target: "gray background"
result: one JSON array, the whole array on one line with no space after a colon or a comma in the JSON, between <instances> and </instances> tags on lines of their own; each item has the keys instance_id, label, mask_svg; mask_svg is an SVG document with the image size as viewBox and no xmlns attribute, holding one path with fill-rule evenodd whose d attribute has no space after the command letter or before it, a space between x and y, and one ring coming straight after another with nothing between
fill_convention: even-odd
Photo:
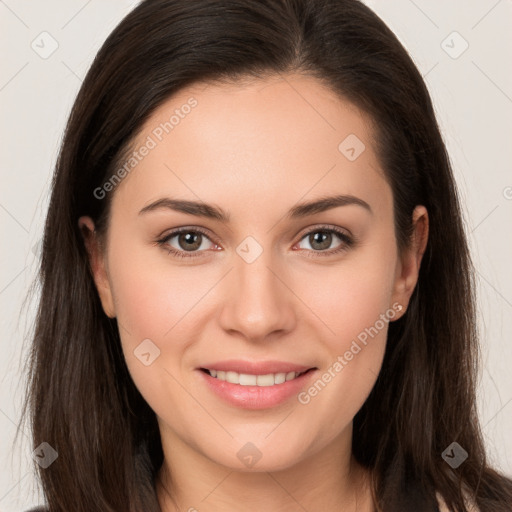
<instances>
[{"instance_id":1,"label":"gray background","mask_svg":"<svg viewBox=\"0 0 512 512\"><path fill-rule=\"evenodd\" d=\"M479 301L479 320L482 338L483 362L479 387L479 406L484 434L491 461L512 476L512 369L512 241L510 225L512 218L512 82L512 2L508 0L435 1L417 0L367 0L367 4L377 12L398 36L409 51L425 78L435 104L438 117L453 163L463 202L471 246L477 270ZM1 351L0 366L0 512L19 511L43 501L32 470L32 447L27 432L21 432L21 443L12 446L23 395L22 364L27 354L21 349L29 338L35 303L22 309L22 302L35 275L39 247L52 172L66 119L81 82L94 56L107 36L124 15L139 2L131 0L47 0L43 2L0 0L1 67L0 71L1 155L0 221L2 246L0 268Z\"/></svg>"}]
</instances>

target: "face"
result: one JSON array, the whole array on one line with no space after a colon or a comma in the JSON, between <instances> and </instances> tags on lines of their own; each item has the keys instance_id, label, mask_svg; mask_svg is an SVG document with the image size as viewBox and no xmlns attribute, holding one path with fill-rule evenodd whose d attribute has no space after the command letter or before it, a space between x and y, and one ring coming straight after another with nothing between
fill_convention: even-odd
<instances>
[{"instance_id":1,"label":"face","mask_svg":"<svg viewBox=\"0 0 512 512\"><path fill-rule=\"evenodd\" d=\"M95 240L89 240L95 279L105 312L117 318L125 359L135 384L158 417L162 438L175 445L187 446L198 456L225 467L250 470L248 455L260 457L257 470L286 469L350 436L352 421L375 383L384 355L388 325L404 314L417 279L417 273L426 241L426 212L419 206L413 216L418 238L409 251L398 254L393 219L393 196L376 156L371 121L359 110L314 79L295 75L234 84L197 84L174 95L149 118L134 143L137 161L114 189L110 224L104 253L98 250ZM92 227L91 219L80 218L81 226ZM217 370L217 378L203 370Z\"/></svg>"}]
</instances>

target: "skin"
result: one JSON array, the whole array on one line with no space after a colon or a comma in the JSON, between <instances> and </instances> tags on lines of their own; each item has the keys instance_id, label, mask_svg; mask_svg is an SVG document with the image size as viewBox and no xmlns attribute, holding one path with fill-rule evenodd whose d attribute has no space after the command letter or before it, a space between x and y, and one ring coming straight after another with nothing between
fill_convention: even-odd
<instances>
[{"instance_id":1,"label":"skin","mask_svg":"<svg viewBox=\"0 0 512 512\"><path fill-rule=\"evenodd\" d=\"M193 95L198 104L136 167L113 192L111 220L105 244L101 246L89 216L79 219L88 247L94 277L105 314L117 318L127 366L138 389L157 415L165 458L157 490L163 512L177 511L165 489L174 489L179 510L236 511L243 501L245 511L347 510L372 511L367 472L356 463L351 454L352 421L374 385L383 360L388 324L306 405L293 398L281 406L260 410L243 410L223 402L206 387L195 368L220 359L279 360L317 367L320 375L351 347L352 340L391 309L395 320L404 314L415 286L428 235L428 213L422 205L413 212L414 235L409 248L399 255L394 231L392 193L375 154L372 124L367 116L312 77L291 74L231 84L196 84L178 92L152 114L137 137L135 147L141 146L153 130ZM215 204L230 213L230 224L167 209L138 214L142 208L163 196ZM182 226L207 230L196 258L178 259L154 241ZM298 203L336 194L351 194L369 203L373 213L358 205L346 205L290 221L285 214ZM326 255L345 243L334 234L324 249L307 234L319 232L324 224L349 232L358 243L337 254ZM162 351L149 367L133 355L137 346L148 337ZM249 265L235 250L248 235L261 245L263 253ZM365 150L352 162L337 147L351 133L365 143ZM249 469L236 455L247 442L254 443L263 457ZM176 235L167 245L185 252ZM401 312L392 309L397 303L404 307Z\"/></svg>"}]
</instances>

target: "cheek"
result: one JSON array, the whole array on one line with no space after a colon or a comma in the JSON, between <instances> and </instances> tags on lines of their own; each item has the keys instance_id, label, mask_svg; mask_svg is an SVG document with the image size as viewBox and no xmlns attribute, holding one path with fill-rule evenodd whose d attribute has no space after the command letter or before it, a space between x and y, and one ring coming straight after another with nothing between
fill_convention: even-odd
<instances>
[{"instance_id":1,"label":"cheek","mask_svg":"<svg viewBox=\"0 0 512 512\"><path fill-rule=\"evenodd\" d=\"M186 363L183 356L188 346L200 337L200 327L193 320L200 306L198 302L211 285L203 284L192 271L170 265L164 252L160 255L157 248L137 247L135 243L129 250L122 250L123 244L113 245L109 257L109 268L122 347L127 366L138 389L154 409L158 409L158 401L164 398L169 401L180 394L179 386L173 381L172 376L180 374L182 365Z\"/></svg>"},{"instance_id":2,"label":"cheek","mask_svg":"<svg viewBox=\"0 0 512 512\"><path fill-rule=\"evenodd\" d=\"M373 248L361 252L355 257L322 273L317 273L314 280L315 286L297 292L308 298L307 305L319 316L319 332L329 355L316 380L299 398L299 402L305 406L313 417L322 418L326 436L333 435L350 422L361 407L372 389L380 370L385 351L389 322L395 318L397 311L390 302L392 296L396 258L395 248L391 245L378 251ZM312 285L309 279L306 284Z\"/></svg>"},{"instance_id":3,"label":"cheek","mask_svg":"<svg viewBox=\"0 0 512 512\"><path fill-rule=\"evenodd\" d=\"M306 303L325 327L322 331L326 334L326 339L333 340L330 344L332 349L338 351L344 349L347 343L375 324L382 314L389 310L393 289L396 254L393 246L379 248L368 247L364 250L348 254L344 261L316 272L310 272L311 278L302 280L306 285L298 291L301 297L306 297Z\"/></svg>"},{"instance_id":4,"label":"cheek","mask_svg":"<svg viewBox=\"0 0 512 512\"><path fill-rule=\"evenodd\" d=\"M131 343L146 338L161 340L165 337L171 337L176 325L194 306L207 288L207 282L203 284L194 270L172 265L166 258L164 251L157 248L138 248L134 245L127 251L127 256L116 254L124 251L111 250L111 276L117 317L123 324Z\"/></svg>"},{"instance_id":5,"label":"cheek","mask_svg":"<svg viewBox=\"0 0 512 512\"><path fill-rule=\"evenodd\" d=\"M158 416L163 417L171 410L179 410L180 414L173 417L174 426L186 430L184 417L198 413L194 409L194 404L187 400L182 388L182 368L185 364L184 356L189 345L200 337L200 328L194 320L198 301L211 285L202 284L195 273L166 264L165 256L154 258L155 250L133 248L120 258L121 251L111 250L111 276L115 301L116 313L124 356L130 374L138 390Z\"/></svg>"}]
</instances>

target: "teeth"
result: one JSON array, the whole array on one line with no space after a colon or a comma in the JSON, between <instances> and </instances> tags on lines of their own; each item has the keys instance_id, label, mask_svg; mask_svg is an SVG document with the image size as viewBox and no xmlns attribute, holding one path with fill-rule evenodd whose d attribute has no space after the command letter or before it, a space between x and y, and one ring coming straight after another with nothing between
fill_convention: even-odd
<instances>
[{"instance_id":1,"label":"teeth","mask_svg":"<svg viewBox=\"0 0 512 512\"><path fill-rule=\"evenodd\" d=\"M305 372L297 372L279 373L263 375L242 374L232 371L219 371L212 369L213 370L207 369L211 376L227 382L244 386L258 386L262 387L267 386L272 386L276 384L281 384L287 381L292 380L303 374Z\"/></svg>"}]
</instances>

